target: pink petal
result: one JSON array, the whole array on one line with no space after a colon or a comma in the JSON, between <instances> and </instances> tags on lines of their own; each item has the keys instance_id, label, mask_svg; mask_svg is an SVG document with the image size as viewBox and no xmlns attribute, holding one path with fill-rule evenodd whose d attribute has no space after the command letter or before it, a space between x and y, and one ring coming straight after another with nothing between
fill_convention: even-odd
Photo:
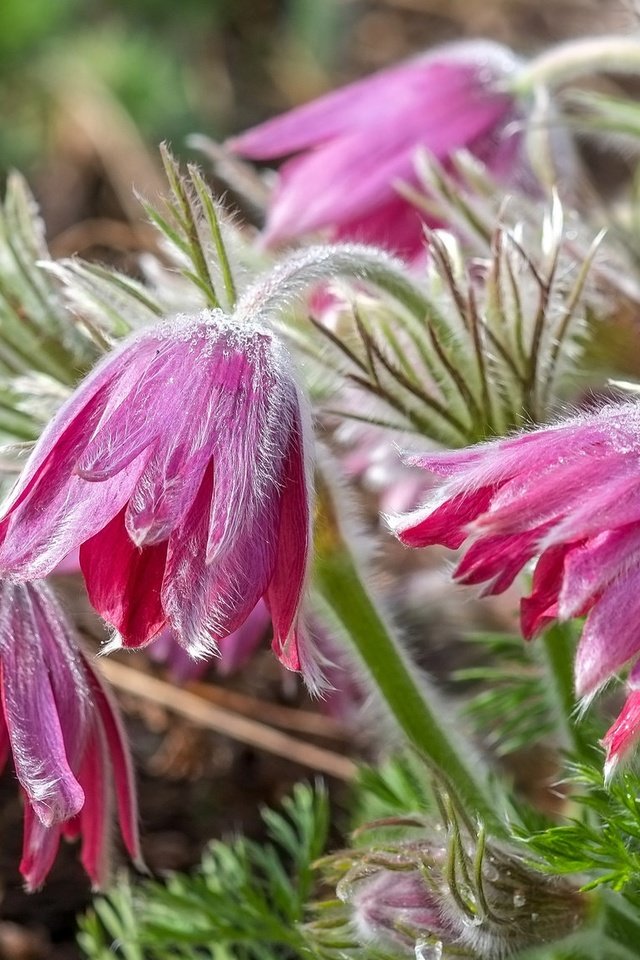
<instances>
[{"instance_id":1,"label":"pink petal","mask_svg":"<svg viewBox=\"0 0 640 960\"><path fill-rule=\"evenodd\" d=\"M396 184L399 180L415 184L414 159L416 148L422 144L433 155L440 158L465 145L502 119L507 101L501 98L485 101L472 99L466 78L460 90L449 90L446 102L439 98L431 105L420 95L415 105L387 128L385 138L379 135L379 117L371 130L361 126L314 150L283 165L280 172L280 182L272 200L266 231L271 241L309 232L365 215L379 204L391 201L397 193ZM314 190L310 193L307 186L314 183Z\"/></svg>"},{"instance_id":2,"label":"pink petal","mask_svg":"<svg viewBox=\"0 0 640 960\"><path fill-rule=\"evenodd\" d=\"M262 337L256 344L251 357L243 356L236 346L235 354L226 355L223 383L214 414L217 427L213 457L213 488L206 556L208 563L212 563L227 551L235 549L235 541L241 530L254 524L265 503L276 501L279 496L277 482L286 443L299 403L292 385L279 383L273 368L273 343Z\"/></svg>"},{"instance_id":3,"label":"pink petal","mask_svg":"<svg viewBox=\"0 0 640 960\"><path fill-rule=\"evenodd\" d=\"M434 507L425 506L403 517L395 528L395 533L404 544L411 547L422 547L438 544L454 549L460 547L468 535L467 525L487 510L496 491L495 486L486 486L479 489L457 494Z\"/></svg>"},{"instance_id":4,"label":"pink petal","mask_svg":"<svg viewBox=\"0 0 640 960\"><path fill-rule=\"evenodd\" d=\"M0 704L0 775L4 769L10 756L11 748L9 735L5 720L3 711ZM0 688L2 685L2 663L0 659Z\"/></svg>"},{"instance_id":5,"label":"pink petal","mask_svg":"<svg viewBox=\"0 0 640 960\"><path fill-rule=\"evenodd\" d=\"M24 878L28 892L33 892L42 886L53 865L58 851L61 831L60 826L56 825L47 827L34 815L31 806L27 803L24 808L23 839L22 857L19 867L20 872Z\"/></svg>"},{"instance_id":6,"label":"pink petal","mask_svg":"<svg viewBox=\"0 0 640 960\"><path fill-rule=\"evenodd\" d=\"M146 644L164 627L167 618L160 599L167 554L167 542L152 546L139 548L133 544L125 528L125 513L122 509L100 532L81 546L80 559L90 601L103 618L115 627L121 635L125 646L136 647Z\"/></svg>"},{"instance_id":7,"label":"pink petal","mask_svg":"<svg viewBox=\"0 0 640 960\"><path fill-rule=\"evenodd\" d=\"M609 729L601 742L606 750L605 775L606 780L611 778L620 762L636 743L640 732L640 692L632 691L627 698L621 712L614 723Z\"/></svg>"},{"instance_id":8,"label":"pink petal","mask_svg":"<svg viewBox=\"0 0 640 960\"><path fill-rule=\"evenodd\" d=\"M40 579L51 573L67 554L98 533L123 507L131 495L144 464L142 459L133 462L130 467L111 480L103 483L93 483L74 476L48 487L43 482L24 503L20 504L4 522L6 534L0 549L0 569L8 577L20 577L26 579Z\"/></svg>"},{"instance_id":9,"label":"pink petal","mask_svg":"<svg viewBox=\"0 0 640 960\"><path fill-rule=\"evenodd\" d=\"M538 560L533 577L532 591L529 597L523 598L520 605L522 631L526 639L530 639L553 619L557 614L558 595L561 588L564 569L567 556L573 548L574 544L564 544L559 546L548 548Z\"/></svg>"},{"instance_id":10,"label":"pink petal","mask_svg":"<svg viewBox=\"0 0 640 960\"><path fill-rule=\"evenodd\" d=\"M594 692L614 673L640 651L640 633L638 629L640 618L640 572L636 570L633 574L620 579L608 587L589 614L577 651L575 665L576 691L579 697L587 696Z\"/></svg>"},{"instance_id":11,"label":"pink petal","mask_svg":"<svg viewBox=\"0 0 640 960\"><path fill-rule=\"evenodd\" d=\"M589 498L576 498L573 508L562 522L557 525L553 532L554 541L584 539L597 535L605 529L623 526L640 520L640 500L637 495L638 485L637 463L630 459L628 463L618 469L616 473L612 468L608 484L605 479L598 488L589 492Z\"/></svg>"},{"instance_id":12,"label":"pink petal","mask_svg":"<svg viewBox=\"0 0 640 960\"><path fill-rule=\"evenodd\" d=\"M532 474L519 474L502 485L492 502L490 511L478 520L477 527L497 533L516 533L562 517L572 510L576 501L584 490L585 483L589 484L591 497L596 495L599 485L606 489L615 466L615 458L609 458L584 462L580 459L552 467L545 472L536 472ZM554 530L552 536L556 539Z\"/></svg>"},{"instance_id":13,"label":"pink petal","mask_svg":"<svg viewBox=\"0 0 640 960\"><path fill-rule=\"evenodd\" d=\"M334 91L267 121L228 141L226 146L249 159L273 159L291 154L328 140L357 126L368 113L372 102L390 107L408 89L408 78L421 63L416 60L381 72Z\"/></svg>"},{"instance_id":14,"label":"pink petal","mask_svg":"<svg viewBox=\"0 0 640 960\"><path fill-rule=\"evenodd\" d=\"M262 644L266 637L271 623L269 613L265 603L261 600L257 604L245 622L221 644L220 655L217 665L217 672L222 676L232 675L245 666L258 647Z\"/></svg>"},{"instance_id":15,"label":"pink petal","mask_svg":"<svg viewBox=\"0 0 640 960\"><path fill-rule=\"evenodd\" d=\"M278 545L274 571L268 590L268 599L274 630L273 649L280 660L291 669L298 670L300 666L298 653L294 650L293 633L296 623L307 576L311 535L310 524L310 484L306 473L303 446L302 426L298 424L291 435L283 472L278 535Z\"/></svg>"},{"instance_id":16,"label":"pink petal","mask_svg":"<svg viewBox=\"0 0 640 960\"><path fill-rule=\"evenodd\" d=\"M497 594L508 588L526 563L535 555L540 541L547 529L546 524L524 533L481 537L467 550L455 573L455 578L460 582L468 585L486 582L490 584L486 594Z\"/></svg>"},{"instance_id":17,"label":"pink petal","mask_svg":"<svg viewBox=\"0 0 640 960\"><path fill-rule=\"evenodd\" d=\"M640 529L632 525L620 529L605 531L572 550L565 563L563 582L559 603L562 618L567 619L583 613L591 601L595 600L605 587L612 581L640 565Z\"/></svg>"},{"instance_id":18,"label":"pink petal","mask_svg":"<svg viewBox=\"0 0 640 960\"><path fill-rule=\"evenodd\" d=\"M336 241L351 241L367 243L395 252L410 262L426 255L425 223L433 229L444 225L433 217L427 216L414 205L395 195L392 199L357 217L343 221L332 227L331 238ZM322 303L313 303L314 313L322 315ZM275 242L275 238L266 233L265 242Z\"/></svg>"},{"instance_id":19,"label":"pink petal","mask_svg":"<svg viewBox=\"0 0 640 960\"><path fill-rule=\"evenodd\" d=\"M111 840L112 798L111 770L108 760L108 749L103 731L99 725L95 730L88 746L80 773L80 779L85 790L86 802L79 816L82 839L81 861L95 888L104 888L109 881Z\"/></svg>"},{"instance_id":20,"label":"pink petal","mask_svg":"<svg viewBox=\"0 0 640 960\"><path fill-rule=\"evenodd\" d=\"M121 834L127 850L135 864L140 868L144 868L138 832L138 813L134 775L125 732L120 719L119 713L99 675L87 660L84 660L84 668L98 712L98 716L103 732L112 770L114 790Z\"/></svg>"},{"instance_id":21,"label":"pink petal","mask_svg":"<svg viewBox=\"0 0 640 960\"><path fill-rule=\"evenodd\" d=\"M239 530L232 549L209 565L206 560L210 507L213 488L213 472L209 467L198 495L184 523L171 535L162 594L162 603L174 631L185 648L195 655L215 652L218 644L244 622L265 592L272 575L275 558L279 503L267 503L253 524Z\"/></svg>"},{"instance_id":22,"label":"pink petal","mask_svg":"<svg viewBox=\"0 0 640 960\"><path fill-rule=\"evenodd\" d=\"M41 822L48 826L70 818L80 810L85 797L70 764L79 746L78 738L82 736L82 720L78 702L77 682L53 656L44 660L41 616L37 595L31 586L12 587L6 583L3 588L0 615L3 623L10 622L11 637L1 636L0 657L2 664L2 708L10 739L16 774ZM72 745L72 756L68 758L67 735ZM57 687L57 698L54 693L53 684Z\"/></svg>"},{"instance_id":23,"label":"pink petal","mask_svg":"<svg viewBox=\"0 0 640 960\"><path fill-rule=\"evenodd\" d=\"M154 351L146 350L135 360L135 378L119 385L118 397L111 396L107 413L78 462L76 471L87 480L102 481L112 478L125 469L146 449L167 433L167 417L171 418L170 436L180 432L180 428L193 412L191 394L200 388L204 378L195 374L185 379L190 370L197 369L208 340L203 330L195 330L192 342L186 342L161 333L149 339Z\"/></svg>"}]
</instances>

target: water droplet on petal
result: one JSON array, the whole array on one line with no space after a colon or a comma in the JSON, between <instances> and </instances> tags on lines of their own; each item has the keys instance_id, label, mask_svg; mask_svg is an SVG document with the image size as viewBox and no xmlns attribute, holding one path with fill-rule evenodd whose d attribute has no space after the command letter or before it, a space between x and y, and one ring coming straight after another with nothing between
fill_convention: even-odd
<instances>
[{"instance_id":1,"label":"water droplet on petal","mask_svg":"<svg viewBox=\"0 0 640 960\"><path fill-rule=\"evenodd\" d=\"M439 941L434 942L433 940L428 941L424 940L416 941L415 948L415 960L441 960L443 953L443 944Z\"/></svg>"}]
</instances>

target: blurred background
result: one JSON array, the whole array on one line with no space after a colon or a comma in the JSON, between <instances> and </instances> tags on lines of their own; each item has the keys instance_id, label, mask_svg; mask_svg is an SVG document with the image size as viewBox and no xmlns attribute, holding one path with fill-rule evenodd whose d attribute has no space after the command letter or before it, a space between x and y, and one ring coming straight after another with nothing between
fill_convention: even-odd
<instances>
[{"instance_id":1,"label":"blurred background","mask_svg":"<svg viewBox=\"0 0 640 960\"><path fill-rule=\"evenodd\" d=\"M151 197L163 189L156 144L167 140L178 157L190 155L187 136L196 131L218 140L334 87L438 43L465 37L490 36L527 55L565 37L630 29L639 23L633 1L628 0L1 0L0 15L0 179L13 167L25 172L42 209L53 254L113 258L115 249L135 270L135 256L149 240L132 187ZM275 802L310 769L171 718L165 709L130 696L122 701L128 714L141 787L142 825L146 856L153 870L186 869L196 861L206 840L232 829L259 830L258 805ZM78 957L74 942L74 915L87 904L91 892L73 853L59 861L44 892L28 898L22 893L18 871L21 813L11 772L0 781L0 960ZM284 686L267 651L245 678L217 682L210 699L236 695L234 708L251 714L253 698L294 705L299 694ZM341 757L348 748L328 718L314 737Z\"/></svg>"},{"instance_id":2,"label":"blurred background","mask_svg":"<svg viewBox=\"0 0 640 960\"><path fill-rule=\"evenodd\" d=\"M83 219L98 217L130 219L138 209L130 194L132 183L145 192L157 184L155 144L168 139L177 155L184 153L186 135L197 130L219 139L330 88L434 44L465 36L485 35L504 42L525 53L534 52L552 39L626 28L636 21L632 0L388 0L180 0L27 0L2 0L0 14L0 171L16 166L28 176L41 203L55 249L65 253L78 247L78 235L63 233ZM136 243L121 231L120 243Z\"/></svg>"}]
</instances>

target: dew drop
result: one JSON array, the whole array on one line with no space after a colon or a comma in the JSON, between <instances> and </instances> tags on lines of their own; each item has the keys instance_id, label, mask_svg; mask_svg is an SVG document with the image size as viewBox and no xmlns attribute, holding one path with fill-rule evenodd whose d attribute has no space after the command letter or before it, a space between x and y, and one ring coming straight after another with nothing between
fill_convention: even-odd
<instances>
[{"instance_id":1,"label":"dew drop","mask_svg":"<svg viewBox=\"0 0 640 960\"><path fill-rule=\"evenodd\" d=\"M439 941L436 942L432 941L421 940L416 942L415 947L415 960L441 960L443 953L443 944Z\"/></svg>"},{"instance_id":2,"label":"dew drop","mask_svg":"<svg viewBox=\"0 0 640 960\"><path fill-rule=\"evenodd\" d=\"M525 905L526 901L526 897L523 893L519 891L514 893L513 898L513 905L517 908L521 908Z\"/></svg>"},{"instance_id":3,"label":"dew drop","mask_svg":"<svg viewBox=\"0 0 640 960\"><path fill-rule=\"evenodd\" d=\"M499 870L492 863L488 863L484 865L483 873L484 879L490 882L494 883L498 881L500 877Z\"/></svg>"}]
</instances>

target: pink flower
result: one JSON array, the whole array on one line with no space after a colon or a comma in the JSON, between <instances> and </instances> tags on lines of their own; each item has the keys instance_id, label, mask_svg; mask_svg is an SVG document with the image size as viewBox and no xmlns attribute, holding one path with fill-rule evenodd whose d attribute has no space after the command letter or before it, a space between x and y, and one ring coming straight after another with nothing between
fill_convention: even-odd
<instances>
[{"instance_id":1,"label":"pink flower","mask_svg":"<svg viewBox=\"0 0 640 960\"><path fill-rule=\"evenodd\" d=\"M392 521L396 533L406 545L420 547L438 543L454 549L469 544L454 576L464 584L485 584L486 595L504 591L528 562L537 557L531 594L520 603L523 634L530 638L555 619L564 620L588 614L576 656L575 680L578 697L590 697L619 670L640 656L640 405L633 402L608 405L598 412L576 417L553 427L459 451L412 458L414 462L442 478L433 496L422 508Z\"/></svg>"},{"instance_id":2,"label":"pink flower","mask_svg":"<svg viewBox=\"0 0 640 960\"><path fill-rule=\"evenodd\" d=\"M91 666L77 648L73 634L50 590L43 584L11 584L0 581L0 770L12 755L16 774L25 796L23 854L20 869L30 890L42 885L55 859L61 836L82 838L82 862L94 885L104 885L109 875L112 814L116 806L123 841L134 861L140 862L135 791L126 740L115 708Z\"/></svg>"},{"instance_id":3,"label":"pink flower","mask_svg":"<svg viewBox=\"0 0 640 960\"><path fill-rule=\"evenodd\" d=\"M284 346L266 327L236 320L215 309L194 317L182 316L128 338L87 377L44 432L7 503L0 524L0 576L21 580L46 576L73 550L80 546L80 562L91 602L129 648L146 644L168 626L192 656L215 652L218 643L239 628L263 596L269 605L274 627L274 648L281 661L291 669L305 669L308 681L314 682L298 629L299 611L308 568L311 495L304 410Z\"/></svg>"},{"instance_id":4,"label":"pink flower","mask_svg":"<svg viewBox=\"0 0 640 960\"><path fill-rule=\"evenodd\" d=\"M280 169L280 177L268 214L264 238L269 245L327 227L333 239L361 240L388 248L412 258L423 252L423 215L397 192L399 181L418 186L413 163L417 149L423 147L446 166L455 152L465 148L485 163L495 178L508 184L532 185L533 178L522 151L522 115L511 95L501 89L501 83L517 69L517 60L508 49L492 42L463 42L445 46L333 92L233 138L228 145L234 151L250 159L266 160L289 157Z\"/></svg>"},{"instance_id":5,"label":"pink flower","mask_svg":"<svg viewBox=\"0 0 640 960\"><path fill-rule=\"evenodd\" d=\"M433 939L434 944L444 938L449 942L458 940L457 931L453 923L449 922L436 892L430 890L424 876L419 870L402 871L370 868L370 872L352 882L351 901L353 922L360 941L366 944L385 945L407 950L427 936Z\"/></svg>"}]
</instances>

